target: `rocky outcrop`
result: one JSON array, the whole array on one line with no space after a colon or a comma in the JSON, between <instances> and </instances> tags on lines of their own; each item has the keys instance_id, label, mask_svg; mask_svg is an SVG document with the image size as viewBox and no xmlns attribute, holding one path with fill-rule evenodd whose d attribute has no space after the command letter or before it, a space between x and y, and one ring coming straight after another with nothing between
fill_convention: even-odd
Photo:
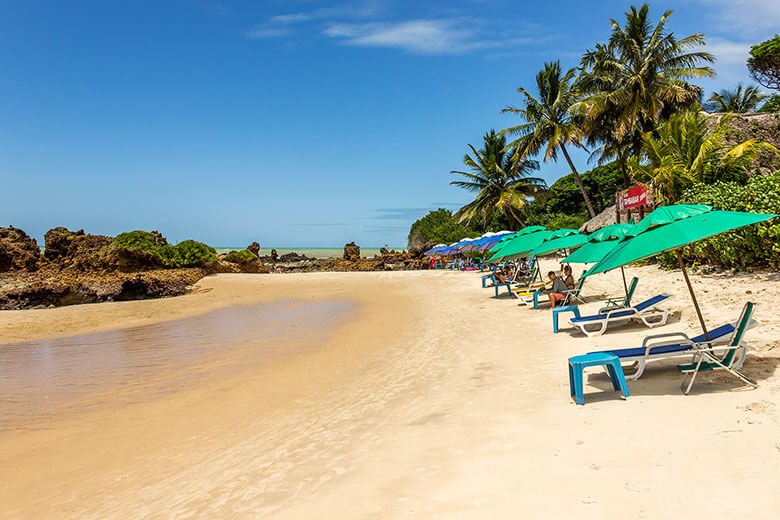
<instances>
[{"instance_id":1,"label":"rocky outcrop","mask_svg":"<svg viewBox=\"0 0 780 520\"><path fill-rule=\"evenodd\" d=\"M356 261L360 260L360 247L355 244L355 242L350 242L344 246L344 250L343 257L344 260L352 261Z\"/></svg>"},{"instance_id":2,"label":"rocky outcrop","mask_svg":"<svg viewBox=\"0 0 780 520\"><path fill-rule=\"evenodd\" d=\"M41 261L41 252L36 240L27 235L23 230L12 227L0 228L0 272L23 270L29 271L33 271L37 269Z\"/></svg>"},{"instance_id":3,"label":"rocky outcrop","mask_svg":"<svg viewBox=\"0 0 780 520\"><path fill-rule=\"evenodd\" d=\"M269 267L263 262L259 258L256 254L248 249L237 251L231 251L220 256L216 265L210 267L210 271L224 273L235 273L239 272L256 273L266 273L270 272Z\"/></svg>"},{"instance_id":4,"label":"rocky outcrop","mask_svg":"<svg viewBox=\"0 0 780 520\"><path fill-rule=\"evenodd\" d=\"M41 253L36 241L20 229L0 227L0 309L17 309L175 296L187 293L193 284L206 275L216 273L269 273L272 267L282 272L337 271L380 271L424 268L424 264L419 255L382 249L379 256L362 259L359 246L352 242L345 245L343 258L317 259L296 253L259 257L259 245L256 241L245 249L217 256L212 247L191 240L172 245L158 232L132 231L113 237L87 234L82 230L72 231L64 227L51 228L45 235L45 254ZM179 268L188 265L197 267Z\"/></svg>"},{"instance_id":5,"label":"rocky outcrop","mask_svg":"<svg viewBox=\"0 0 780 520\"><path fill-rule=\"evenodd\" d=\"M51 261L55 261L69 257L73 248L73 242L77 237L81 237L85 235L85 230L71 231L64 227L56 227L46 232L44 236L45 251L44 254L47 259Z\"/></svg>"},{"instance_id":6,"label":"rocky outcrop","mask_svg":"<svg viewBox=\"0 0 780 520\"><path fill-rule=\"evenodd\" d=\"M188 292L193 284L208 273L202 269L178 269L151 271L140 273L123 273L118 271L106 273L85 273L68 269L63 270L50 267L34 272L0 273L0 310L10 310L101 302L158 298L182 295Z\"/></svg>"},{"instance_id":7,"label":"rocky outcrop","mask_svg":"<svg viewBox=\"0 0 780 520\"><path fill-rule=\"evenodd\" d=\"M734 146L749 139L758 139L768 143L780 149L780 112L754 113L729 114L728 130L725 137L726 142L729 146ZM769 154L760 154L753 164L755 171L763 174L770 173L776 170L778 165L777 158ZM727 114L721 113L706 114L708 125L714 128L720 120Z\"/></svg>"}]
</instances>

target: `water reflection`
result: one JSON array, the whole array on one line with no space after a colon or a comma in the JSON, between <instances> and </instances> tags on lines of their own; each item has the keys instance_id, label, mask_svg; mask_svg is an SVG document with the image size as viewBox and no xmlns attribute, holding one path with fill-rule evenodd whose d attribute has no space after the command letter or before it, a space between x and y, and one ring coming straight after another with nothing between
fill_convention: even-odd
<instances>
[{"instance_id":1,"label":"water reflection","mask_svg":"<svg viewBox=\"0 0 780 520\"><path fill-rule=\"evenodd\" d=\"M177 390L217 371L234 369L278 355L296 351L306 334L325 334L343 320L353 305L348 301L305 302L282 301L255 305L229 307L198 316L108 332L6 345L0 345L0 429L17 428L31 420L50 417L58 413L108 404L121 404L138 401L151 392L159 393Z\"/></svg>"}]
</instances>

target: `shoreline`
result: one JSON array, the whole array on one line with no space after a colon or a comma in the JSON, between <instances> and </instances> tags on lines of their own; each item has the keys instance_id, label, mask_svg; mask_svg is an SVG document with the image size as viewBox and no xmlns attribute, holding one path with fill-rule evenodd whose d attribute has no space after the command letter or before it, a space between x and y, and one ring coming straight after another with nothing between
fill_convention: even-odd
<instances>
[{"instance_id":1,"label":"shoreline","mask_svg":"<svg viewBox=\"0 0 780 520\"><path fill-rule=\"evenodd\" d=\"M780 471L777 430L780 423L779 346L780 317L771 311L771 301L780 296L780 283L768 275L692 276L710 323L735 319L745 298L756 298L758 326L747 333L752 350L744 369L760 383L758 390L745 390L725 376L705 376L692 396L682 396L674 364L654 367L631 386L632 396L626 402L605 391L610 383L596 370L586 378L586 407L575 406L569 398L565 364L567 356L603 348L634 346L647 333L696 330L696 318L686 299L681 274L644 266L626 274L640 276L639 295L669 291L675 316L667 326L653 330L628 325L599 338L583 338L566 329L554 336L550 331L550 312L519 307L516 300L492 298L492 289L479 289L479 273L415 271L387 273L312 273L281 276L219 275L201 280L198 293L178 298L29 311L26 333L68 332L101 326L167 320L230 305L293 298L303 302L352 297L362 306L328 336L313 338L313 348L260 368L252 366L169 395L59 422L48 430L0 434L0 477L10 484L0 492L0 513L12 516L123 517L137 515L292 518L311 518L327 511L340 518L455 517L459 518L560 516L575 511L586 519L617 513L667 519L677 515L669 503L685 503L701 518L730 514L766 517L779 507L773 476ZM619 273L606 273L586 283L585 294L593 298L620 286ZM724 503L717 498L724 480L735 495L751 498ZM537 500L551 489L565 489L552 504ZM0 313L0 330L21 332ZM696 481L700 493L691 494L689 482Z\"/></svg>"}]
</instances>

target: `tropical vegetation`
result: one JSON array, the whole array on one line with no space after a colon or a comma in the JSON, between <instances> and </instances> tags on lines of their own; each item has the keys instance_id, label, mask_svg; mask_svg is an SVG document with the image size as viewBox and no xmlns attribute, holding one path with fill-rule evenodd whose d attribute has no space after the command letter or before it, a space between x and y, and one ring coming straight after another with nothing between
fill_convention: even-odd
<instances>
[{"instance_id":1,"label":"tropical vegetation","mask_svg":"<svg viewBox=\"0 0 780 520\"><path fill-rule=\"evenodd\" d=\"M754 86L743 87L741 83L733 90L725 89L711 95L705 104L705 108L710 112L729 112L744 113L757 111L761 102L768 96L760 91L758 87Z\"/></svg>"},{"instance_id":2,"label":"tropical vegetation","mask_svg":"<svg viewBox=\"0 0 780 520\"><path fill-rule=\"evenodd\" d=\"M776 270L780 269L780 222L777 219L719 235L703 241L697 242L683 249L683 253L691 264L704 266L715 265L738 269L744 269L754 266L765 266ZM718 182L711 184L697 184L686 190L681 197L681 202L685 203L706 204L722 210L780 213L780 170L772 174L752 176L745 184L734 182ZM661 258L662 263L671 266L676 265L676 260L669 254Z\"/></svg>"},{"instance_id":3,"label":"tropical vegetation","mask_svg":"<svg viewBox=\"0 0 780 520\"><path fill-rule=\"evenodd\" d=\"M206 244L193 240L185 240L175 245L170 244L158 233L138 230L119 234L113 239L116 248L147 256L151 262L161 267L170 268L193 267L202 267L217 259L216 250Z\"/></svg>"},{"instance_id":4,"label":"tropical vegetation","mask_svg":"<svg viewBox=\"0 0 780 520\"><path fill-rule=\"evenodd\" d=\"M464 180L454 180L451 184L465 189L476 194L475 199L457 211L455 216L467 224L480 223L485 230L488 224L496 214L502 215L515 225L521 227L525 225L522 216L522 211L530 198L547 189L544 179L530 176L530 172L540 168L537 161L517 157L515 149L506 147L506 138L492 130L484 136L484 146L478 150L470 144L471 154L466 154L463 161L470 171L452 171L451 173L461 176Z\"/></svg>"},{"instance_id":5,"label":"tropical vegetation","mask_svg":"<svg viewBox=\"0 0 780 520\"><path fill-rule=\"evenodd\" d=\"M780 36L776 35L775 37L759 44L751 47L750 54L747 64L752 77L761 85L769 89L780 90Z\"/></svg>"},{"instance_id":6,"label":"tropical vegetation","mask_svg":"<svg viewBox=\"0 0 780 520\"><path fill-rule=\"evenodd\" d=\"M631 7L621 22L611 19L609 39L585 51L577 68L565 69L558 60L545 62L531 87L517 87L521 99L501 111L520 119L499 132L488 131L479 150L469 145L470 153L463 158L468 171L452 171L461 178L451 183L474 194L474 199L453 214L444 208L430 213L413 224L409 239L413 249L481 234L484 230L517 229L525 225L578 228L588 219L614 205L616 192L641 182L650 187L657 204L688 202L709 204L718 208L780 212L780 172L766 175L780 166L780 151L763 140L780 134L780 115L741 117L748 112L780 112L780 94L769 95L753 84L714 92L706 100L696 80L713 77L714 56L707 51L703 33L679 36L667 28L672 11L665 11L655 22L647 4ZM692 260L742 268L748 265L768 265L780 269L780 224L769 223L717 237L685 250ZM764 88L780 90L780 36L752 47L748 67L754 79ZM568 172L547 188L540 179L531 175L538 167L536 160L557 162L562 156ZM587 171L579 171L571 150L585 150L598 165Z\"/></svg>"},{"instance_id":7,"label":"tropical vegetation","mask_svg":"<svg viewBox=\"0 0 780 520\"><path fill-rule=\"evenodd\" d=\"M674 33L667 31L666 24L673 11L665 11L656 25L651 22L648 4L638 8L632 6L625 16L625 23L621 26L615 19L611 20L611 34L608 41L586 51L581 60L582 74L578 82L583 98L576 108L583 116L582 122L589 146L595 146L601 162L614 158L624 167L629 155L638 155L641 151L643 136L677 112L694 108L698 104L702 89L686 80L713 77L715 72L707 64L714 62L714 55L698 49L705 43L704 35L698 33L677 39Z\"/></svg>"},{"instance_id":8,"label":"tropical vegetation","mask_svg":"<svg viewBox=\"0 0 780 520\"><path fill-rule=\"evenodd\" d=\"M696 184L706 184L723 181L746 182L751 165L760 152L778 153L774 146L754 138L733 146L725 145L731 114L724 115L713 128L702 113L690 111L673 115L669 121L652 132L643 135L641 155L630 158L628 166L634 178L651 186L658 203L676 203L684 190Z\"/></svg>"},{"instance_id":9,"label":"tropical vegetation","mask_svg":"<svg viewBox=\"0 0 780 520\"><path fill-rule=\"evenodd\" d=\"M515 150L514 157L516 161L520 161L543 151L544 160L556 160L559 149L565 158L577 183L590 216L595 216L595 211L577 170L567 150L567 146L582 147L583 134L580 126L574 119L571 108L579 97L573 83L575 75L574 68L563 73L559 62L545 63L543 70L536 75L536 82L538 97L533 95L522 86L516 90L524 97L521 107L509 106L503 112L519 115L525 122L508 128L501 132L517 137L510 144Z\"/></svg>"}]
</instances>

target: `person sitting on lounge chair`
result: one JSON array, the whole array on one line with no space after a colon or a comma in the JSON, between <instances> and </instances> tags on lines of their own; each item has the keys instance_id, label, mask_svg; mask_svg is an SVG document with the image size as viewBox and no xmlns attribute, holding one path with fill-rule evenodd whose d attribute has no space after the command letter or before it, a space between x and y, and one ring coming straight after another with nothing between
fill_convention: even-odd
<instances>
[{"instance_id":1,"label":"person sitting on lounge chair","mask_svg":"<svg viewBox=\"0 0 780 520\"><path fill-rule=\"evenodd\" d=\"M551 288L547 289L542 289L541 292L548 295L551 304L551 308L555 307L557 302L565 300L566 294L569 290L569 287L565 284L563 279L558 277L554 271L549 271L548 277L552 284Z\"/></svg>"},{"instance_id":2,"label":"person sitting on lounge chair","mask_svg":"<svg viewBox=\"0 0 780 520\"><path fill-rule=\"evenodd\" d=\"M569 290L573 290L576 286L576 282L574 278L572 273L572 269L570 265L566 264L563 269L563 273L564 277L563 281Z\"/></svg>"}]
</instances>

